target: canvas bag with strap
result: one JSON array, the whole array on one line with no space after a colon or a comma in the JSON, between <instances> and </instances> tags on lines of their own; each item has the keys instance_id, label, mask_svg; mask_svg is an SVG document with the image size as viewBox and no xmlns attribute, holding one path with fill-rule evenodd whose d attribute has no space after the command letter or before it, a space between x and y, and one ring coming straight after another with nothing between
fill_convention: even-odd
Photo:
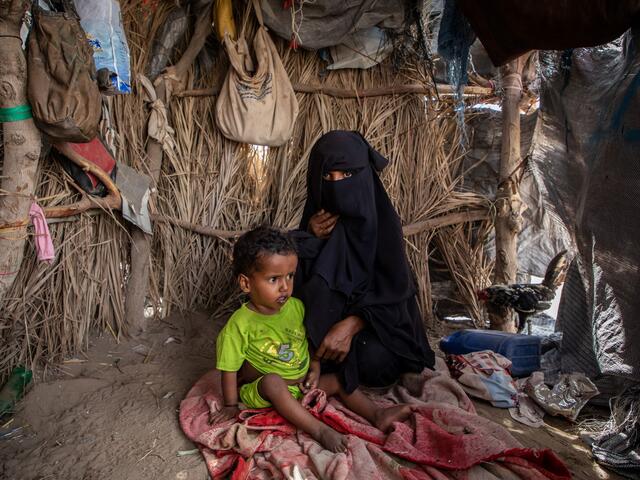
<instances>
[{"instance_id":1,"label":"canvas bag with strap","mask_svg":"<svg viewBox=\"0 0 640 480\"><path fill-rule=\"evenodd\" d=\"M263 24L259 2L252 0L248 4L238 41L234 41L227 35L223 41L230 60L230 67L216 103L216 122L222 134L229 139L244 143L272 146L281 146L290 139L298 112L298 104L290 81L275 47ZM248 16L252 4L259 22L253 42L257 66L253 69L253 64L244 35Z\"/></svg>"},{"instance_id":2,"label":"canvas bag with strap","mask_svg":"<svg viewBox=\"0 0 640 480\"><path fill-rule=\"evenodd\" d=\"M33 27L28 40L28 97L33 113L34 120L39 129L56 141L79 142L88 142L96 136L101 113L101 96L96 82L95 66L91 49L84 32L72 1L65 0L61 2L63 11L47 11L41 8L34 2L33 10Z\"/></svg>"}]
</instances>

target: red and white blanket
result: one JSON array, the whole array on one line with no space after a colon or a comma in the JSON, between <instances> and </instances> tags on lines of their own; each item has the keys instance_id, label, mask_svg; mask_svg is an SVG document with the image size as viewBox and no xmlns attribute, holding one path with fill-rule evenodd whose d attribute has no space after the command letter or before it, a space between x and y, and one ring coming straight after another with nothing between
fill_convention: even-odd
<instances>
[{"instance_id":1,"label":"red and white blanket","mask_svg":"<svg viewBox=\"0 0 640 480\"><path fill-rule=\"evenodd\" d=\"M421 375L406 375L400 384L384 395L372 397L382 405L401 402L414 404L414 410L410 419L403 423L396 423L392 432L386 436L362 418L347 409L336 399L327 399L323 392L316 390L306 395L302 401L312 414L337 430L348 435L348 451L337 455L325 450L307 434L297 430L272 409L243 410L237 419L214 425L208 425L209 410L217 410L222 403L219 372L212 371L203 376L189 392L180 407L180 424L186 435L200 447L212 478L219 478L231 474L231 479L402 479L406 480L449 479L549 479L558 480L572 478L565 465L552 451L526 449L504 428L476 414L472 403L458 384L450 378L444 366L442 371L425 370Z\"/></svg>"}]
</instances>

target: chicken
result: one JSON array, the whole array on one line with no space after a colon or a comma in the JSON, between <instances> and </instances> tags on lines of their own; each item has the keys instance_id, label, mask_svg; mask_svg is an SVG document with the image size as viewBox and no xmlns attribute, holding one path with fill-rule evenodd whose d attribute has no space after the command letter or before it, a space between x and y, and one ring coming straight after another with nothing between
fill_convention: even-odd
<instances>
[{"instance_id":1,"label":"chicken","mask_svg":"<svg viewBox=\"0 0 640 480\"><path fill-rule=\"evenodd\" d=\"M478 299L496 307L510 307L518 314L518 333L522 332L527 322L527 316L537 312L541 312L550 308L556 289L564 280L568 265L566 250L557 254L551 261L547 268L543 282L538 284L493 285L478 292Z\"/></svg>"}]
</instances>

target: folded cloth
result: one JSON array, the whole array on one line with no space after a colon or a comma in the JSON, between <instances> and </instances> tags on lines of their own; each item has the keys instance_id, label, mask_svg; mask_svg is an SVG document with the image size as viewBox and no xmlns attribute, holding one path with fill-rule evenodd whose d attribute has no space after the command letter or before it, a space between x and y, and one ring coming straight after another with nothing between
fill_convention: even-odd
<instances>
[{"instance_id":1,"label":"folded cloth","mask_svg":"<svg viewBox=\"0 0 640 480\"><path fill-rule=\"evenodd\" d=\"M469 395L491 402L493 406L500 408L508 408L515 407L517 403L518 392L514 381L510 373L511 361L502 355L489 350L485 350L461 355L448 355L448 360L451 372Z\"/></svg>"},{"instance_id":2,"label":"folded cloth","mask_svg":"<svg viewBox=\"0 0 640 480\"><path fill-rule=\"evenodd\" d=\"M233 472L233 479L279 479L283 478L328 479L444 479L461 478L568 479L571 475L560 459L550 450L532 450L523 448L503 427L476 415L470 401L459 401L460 387L448 377L426 370L421 381L413 376L409 385L398 385L389 396L406 396L413 392L429 392L430 398L450 399L452 404L415 397L413 417L405 423L396 423L392 432L386 435L352 412L335 399L329 399L319 390L310 391L301 402L313 415L347 436L347 452L336 454L325 450L307 434L297 430L272 409L243 410L237 418L215 425L208 425L209 412L217 410L223 405L219 372L211 370L197 382L182 402L180 408L180 424L187 437L199 445L212 478L220 478ZM373 400L381 405L390 405L389 397L373 396ZM471 406L466 410L459 407L466 404ZM434 389L441 391L433 395Z\"/></svg>"}]
</instances>

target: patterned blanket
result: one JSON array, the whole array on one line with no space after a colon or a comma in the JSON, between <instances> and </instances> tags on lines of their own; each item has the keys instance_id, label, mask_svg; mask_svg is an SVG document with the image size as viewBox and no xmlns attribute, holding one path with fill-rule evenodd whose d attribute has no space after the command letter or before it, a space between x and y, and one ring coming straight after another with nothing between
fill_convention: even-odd
<instances>
[{"instance_id":1,"label":"patterned blanket","mask_svg":"<svg viewBox=\"0 0 640 480\"><path fill-rule=\"evenodd\" d=\"M405 375L398 385L381 395L372 394L372 399L382 405L403 402L413 404L413 414L407 422L395 424L391 433L386 435L346 408L336 399L327 399L322 391L316 390L308 393L302 401L312 414L337 430L348 435L348 452L336 454L325 450L307 434L297 430L272 409L243 410L237 419L214 425L208 425L208 412L217 410L222 403L219 372L212 371L203 376L189 392L180 407L180 424L185 434L200 447L212 478L220 478L230 474L232 479L402 479L406 480L449 479L570 479L571 475L563 463L552 451L526 449L504 428L476 414L472 403L459 385L449 377L444 364L440 362L438 371L425 370L422 374Z\"/></svg>"}]
</instances>

